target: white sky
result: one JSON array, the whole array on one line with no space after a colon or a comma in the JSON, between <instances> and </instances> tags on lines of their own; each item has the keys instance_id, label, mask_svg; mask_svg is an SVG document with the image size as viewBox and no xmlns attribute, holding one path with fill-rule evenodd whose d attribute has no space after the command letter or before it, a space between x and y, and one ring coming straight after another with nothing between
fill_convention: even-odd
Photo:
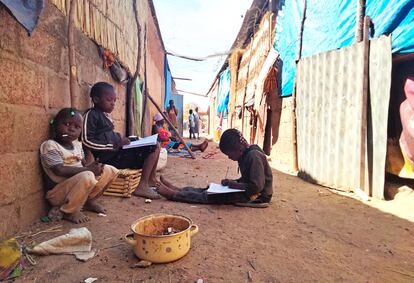
<instances>
[{"instance_id":1,"label":"white sky","mask_svg":"<svg viewBox=\"0 0 414 283\"><path fill-rule=\"evenodd\" d=\"M214 54L227 52L231 47L237 35L242 23L246 10L251 7L252 0L154 0L154 4L159 24L165 47L167 51L192 57L203 57ZM215 57L202 62L192 61L171 56L167 56L172 76L192 79L191 81L175 80L177 89L202 94L206 94L220 68L227 56L223 56ZM194 102L198 104L202 110L206 110L208 105L208 100L198 96L184 95L184 103Z\"/></svg>"}]
</instances>

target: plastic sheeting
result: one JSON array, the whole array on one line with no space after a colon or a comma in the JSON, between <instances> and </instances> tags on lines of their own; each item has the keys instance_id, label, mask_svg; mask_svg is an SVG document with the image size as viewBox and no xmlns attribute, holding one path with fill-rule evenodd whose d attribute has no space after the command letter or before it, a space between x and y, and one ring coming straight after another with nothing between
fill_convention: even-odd
<instances>
[{"instance_id":1,"label":"plastic sheeting","mask_svg":"<svg viewBox=\"0 0 414 283\"><path fill-rule=\"evenodd\" d=\"M169 105L169 100L173 99L172 98L172 76L169 67L167 59L167 57L165 57L165 95L164 108L167 109Z\"/></svg>"},{"instance_id":2,"label":"plastic sheeting","mask_svg":"<svg viewBox=\"0 0 414 283\"><path fill-rule=\"evenodd\" d=\"M225 115L228 113L228 109L230 90L230 70L228 67L220 76L219 83L218 98L217 113L222 113L223 111Z\"/></svg>"},{"instance_id":3,"label":"plastic sheeting","mask_svg":"<svg viewBox=\"0 0 414 283\"><path fill-rule=\"evenodd\" d=\"M307 0L306 20L304 24L303 36L302 57L306 57L331 50L351 45L354 41L356 26L357 0L348 1L334 0ZM392 53L403 53L414 52L414 30L410 26L414 20L414 0L378 0L376 1L367 1L366 15L371 17L374 24L374 37L392 34ZM279 11L276 30L274 47L279 54L282 61L281 86L281 96L288 96L292 94L296 68L295 61L298 56L299 33L303 10L303 0L291 0L289 1L280 1Z\"/></svg>"},{"instance_id":4,"label":"plastic sheeting","mask_svg":"<svg viewBox=\"0 0 414 283\"><path fill-rule=\"evenodd\" d=\"M43 10L44 6L44 0L0 0L1 3L5 5L17 20L29 33L30 36L38 22L38 20Z\"/></svg>"}]
</instances>

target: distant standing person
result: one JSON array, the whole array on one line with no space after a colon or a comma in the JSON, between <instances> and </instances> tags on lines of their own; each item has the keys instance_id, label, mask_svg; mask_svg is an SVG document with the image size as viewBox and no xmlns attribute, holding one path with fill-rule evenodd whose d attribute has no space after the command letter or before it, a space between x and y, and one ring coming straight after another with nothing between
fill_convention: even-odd
<instances>
[{"instance_id":1,"label":"distant standing person","mask_svg":"<svg viewBox=\"0 0 414 283\"><path fill-rule=\"evenodd\" d=\"M189 111L189 135L191 140L193 136L195 140L195 120L194 116L193 111L191 108Z\"/></svg>"},{"instance_id":2,"label":"distant standing person","mask_svg":"<svg viewBox=\"0 0 414 283\"><path fill-rule=\"evenodd\" d=\"M194 134L197 134L197 139L199 139L200 123L200 117L198 111L198 107L196 107L195 110L194 114L193 112L194 117L194 121L195 125L194 130Z\"/></svg>"},{"instance_id":3,"label":"distant standing person","mask_svg":"<svg viewBox=\"0 0 414 283\"><path fill-rule=\"evenodd\" d=\"M167 111L168 117L170 121L174 126L177 130L178 126L177 120L178 112L174 104L174 102L173 100L169 100L169 106L167 107ZM169 125L169 130L172 131L171 125L170 127Z\"/></svg>"}]
</instances>

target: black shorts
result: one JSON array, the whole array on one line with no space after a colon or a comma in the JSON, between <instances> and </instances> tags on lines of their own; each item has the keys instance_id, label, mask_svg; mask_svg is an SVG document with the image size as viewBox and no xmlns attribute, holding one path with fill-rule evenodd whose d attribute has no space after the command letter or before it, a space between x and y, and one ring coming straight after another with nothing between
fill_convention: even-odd
<instances>
[{"instance_id":1,"label":"black shorts","mask_svg":"<svg viewBox=\"0 0 414 283\"><path fill-rule=\"evenodd\" d=\"M119 169L142 169L144 162L149 155L156 150L156 146L146 146L144 147L132 148L126 149L122 149L118 151L109 159L104 161L105 164L111 165Z\"/></svg>"},{"instance_id":2,"label":"black shorts","mask_svg":"<svg viewBox=\"0 0 414 283\"><path fill-rule=\"evenodd\" d=\"M244 193L237 193L239 192L224 194L208 194L207 191L208 188L202 188L186 187L176 192L172 199L173 201L189 203L210 204L233 204L239 202L247 202L248 200Z\"/></svg>"}]
</instances>

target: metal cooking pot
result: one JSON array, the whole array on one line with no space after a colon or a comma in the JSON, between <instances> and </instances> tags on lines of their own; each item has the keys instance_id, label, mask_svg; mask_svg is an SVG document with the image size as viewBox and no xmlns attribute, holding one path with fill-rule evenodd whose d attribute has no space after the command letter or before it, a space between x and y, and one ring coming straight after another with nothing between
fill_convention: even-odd
<instances>
[{"instance_id":1,"label":"metal cooking pot","mask_svg":"<svg viewBox=\"0 0 414 283\"><path fill-rule=\"evenodd\" d=\"M132 233L125 235L125 241L133 247L135 255L142 260L149 261L155 263L165 263L177 260L181 258L187 254L190 248L191 242L191 237L199 231L198 226L192 223L192 220L184 216L167 214L154 214L139 219L132 224L131 227Z\"/></svg>"}]
</instances>

